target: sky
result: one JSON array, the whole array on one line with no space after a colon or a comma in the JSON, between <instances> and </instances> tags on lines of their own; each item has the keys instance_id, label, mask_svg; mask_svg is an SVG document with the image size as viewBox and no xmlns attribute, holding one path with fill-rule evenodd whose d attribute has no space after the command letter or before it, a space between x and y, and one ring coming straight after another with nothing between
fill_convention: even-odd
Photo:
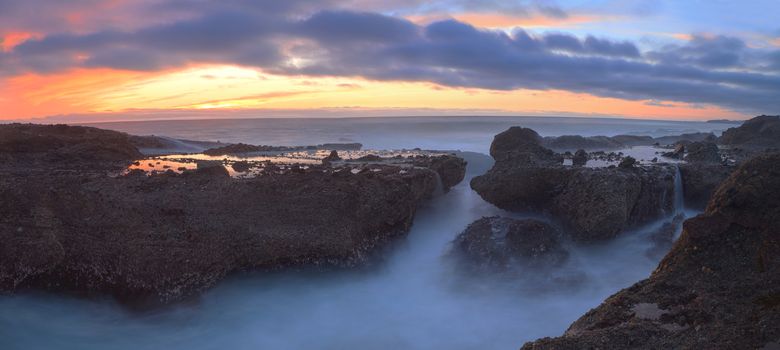
<instances>
[{"instance_id":1,"label":"sky","mask_svg":"<svg viewBox=\"0 0 780 350\"><path fill-rule=\"evenodd\" d=\"M321 0L0 0L0 120L44 119L61 121L236 117L462 115L609 116L650 119L704 120L709 119L745 119L757 114L780 114L780 0L667 0L528 0L508 1L454 0Z\"/></svg>"}]
</instances>

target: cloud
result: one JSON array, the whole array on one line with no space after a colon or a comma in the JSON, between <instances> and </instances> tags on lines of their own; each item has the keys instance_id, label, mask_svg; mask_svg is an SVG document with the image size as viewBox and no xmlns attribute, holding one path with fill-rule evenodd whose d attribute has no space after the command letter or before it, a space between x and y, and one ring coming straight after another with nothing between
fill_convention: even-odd
<instances>
[{"instance_id":1,"label":"cloud","mask_svg":"<svg viewBox=\"0 0 780 350\"><path fill-rule=\"evenodd\" d=\"M402 18L378 13L341 10L321 10L322 3L303 0L287 2L269 1L211 0L158 2L149 0L160 13L173 13L171 20L128 29L110 27L100 30L45 35L25 41L7 52L0 52L0 75L8 76L28 72L46 73L81 67L98 67L150 71L201 63L235 64L254 67L276 74L361 77L379 80L425 81L449 87L505 90L520 89L555 89L633 100L656 100L711 104L752 112L776 112L780 107L780 76L766 73L769 67L778 67L777 57L764 54L762 64L753 64L757 52L738 39L722 36L693 36L691 42L642 53L634 43L591 36L580 37L565 33L535 34L519 29L511 33L481 29L454 19L419 25ZM506 11L538 11L539 3L532 2ZM472 8L476 2L456 1L462 8ZM495 9L504 6L497 2L489 2ZM9 6L10 1L0 0L0 6ZM192 6L176 7L185 2Z\"/></svg>"}]
</instances>

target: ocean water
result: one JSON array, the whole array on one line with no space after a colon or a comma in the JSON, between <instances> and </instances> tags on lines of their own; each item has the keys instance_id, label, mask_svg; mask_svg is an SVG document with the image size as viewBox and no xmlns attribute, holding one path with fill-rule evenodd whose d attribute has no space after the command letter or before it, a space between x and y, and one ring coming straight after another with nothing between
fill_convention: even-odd
<instances>
[{"instance_id":1,"label":"ocean water","mask_svg":"<svg viewBox=\"0 0 780 350\"><path fill-rule=\"evenodd\" d=\"M481 199L468 185L469 178L484 173L493 163L485 154L494 134L513 124L535 128L544 136L571 134L595 135L642 134L657 136L722 129L725 125L718 124L592 119L561 119L459 118L389 119L181 121L100 124L96 126L141 134L153 134L182 138L285 145L300 145L330 142L358 142L375 149L421 148L462 150L469 163L467 178L452 190L426 203L417 214L409 236L390 249L385 260L375 267L359 271L291 272L240 275L231 277L195 301L155 311L127 311L109 299L89 300L45 294L0 295L0 349L442 349L516 349L527 341L546 336L560 335L574 320L612 294L649 275L661 256L647 253L654 247L648 236L662 221L625 234L609 242L585 246L567 245L572 255L563 267L553 270L527 270L518 275L474 275L458 269L446 256L453 238L475 219L491 215L523 217L531 215L504 212Z\"/></svg>"}]
</instances>

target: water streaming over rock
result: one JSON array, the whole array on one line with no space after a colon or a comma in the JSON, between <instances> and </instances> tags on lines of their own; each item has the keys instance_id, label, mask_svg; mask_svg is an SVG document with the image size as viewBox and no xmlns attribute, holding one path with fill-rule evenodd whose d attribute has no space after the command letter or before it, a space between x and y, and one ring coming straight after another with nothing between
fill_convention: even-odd
<instances>
[{"instance_id":1,"label":"water streaming over rock","mask_svg":"<svg viewBox=\"0 0 780 350\"><path fill-rule=\"evenodd\" d=\"M684 193L682 175L679 166L675 166L676 171L674 181L674 211L675 215L679 214L684 213Z\"/></svg>"}]
</instances>

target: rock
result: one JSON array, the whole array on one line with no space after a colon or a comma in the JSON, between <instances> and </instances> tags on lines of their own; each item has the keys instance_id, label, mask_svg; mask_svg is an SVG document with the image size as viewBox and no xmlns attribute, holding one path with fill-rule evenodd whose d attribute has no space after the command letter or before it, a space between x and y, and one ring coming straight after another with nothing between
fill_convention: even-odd
<instances>
[{"instance_id":1,"label":"rock","mask_svg":"<svg viewBox=\"0 0 780 350\"><path fill-rule=\"evenodd\" d=\"M686 143L684 142L678 142L675 146L674 150L671 152L666 152L661 155L668 158L683 160L685 152L685 147Z\"/></svg>"},{"instance_id":2,"label":"rock","mask_svg":"<svg viewBox=\"0 0 780 350\"><path fill-rule=\"evenodd\" d=\"M599 136L585 137L577 135L563 135L565 136L553 137L545 137L542 144L546 147L556 151L571 151L579 149L594 150L606 150L617 149L626 147L625 145L609 137L603 136Z\"/></svg>"},{"instance_id":3,"label":"rock","mask_svg":"<svg viewBox=\"0 0 780 350\"><path fill-rule=\"evenodd\" d=\"M717 145L713 142L693 142L687 146L688 153L685 159L686 161L691 162L719 163L722 161Z\"/></svg>"},{"instance_id":4,"label":"rock","mask_svg":"<svg viewBox=\"0 0 780 350\"><path fill-rule=\"evenodd\" d=\"M582 167L580 166L585 166L588 160L588 156L587 152L582 149L578 149L575 153L572 159L572 165L575 166Z\"/></svg>"},{"instance_id":5,"label":"rock","mask_svg":"<svg viewBox=\"0 0 780 350\"><path fill-rule=\"evenodd\" d=\"M653 139L658 143L662 145L668 145L681 143L686 144L692 142L698 142L702 141L713 142L718 138L712 133L697 132L671 136L664 136Z\"/></svg>"},{"instance_id":6,"label":"rock","mask_svg":"<svg viewBox=\"0 0 780 350\"><path fill-rule=\"evenodd\" d=\"M684 223L682 235L649 278L617 293L573 323L562 337L546 338L524 344L523 349L679 349L759 349L780 340L780 233L777 229L780 225L780 184L780 152L758 157L744 163L722 184L710 201L704 213Z\"/></svg>"},{"instance_id":7,"label":"rock","mask_svg":"<svg viewBox=\"0 0 780 350\"><path fill-rule=\"evenodd\" d=\"M673 205L674 177L675 171L673 167L667 166L635 167L631 169L563 167L558 160L560 156L541 146L535 132L529 129L513 128L496 136L491 147L496 163L487 173L472 179L471 186L485 200L503 209L513 211L531 211L551 214L563 224L573 239L580 241L592 241L612 238L625 229L648 223L665 215ZM512 140L513 137L522 137L522 141Z\"/></svg>"},{"instance_id":8,"label":"rock","mask_svg":"<svg viewBox=\"0 0 780 350\"><path fill-rule=\"evenodd\" d=\"M734 171L735 167L722 165L718 163L690 163L686 164L679 164L680 173L682 177L684 200L687 207L698 209L703 209L715 191L726 178Z\"/></svg>"},{"instance_id":9,"label":"rock","mask_svg":"<svg viewBox=\"0 0 780 350\"><path fill-rule=\"evenodd\" d=\"M559 242L560 233L547 223L532 219L519 220L495 216L493 217L484 217L470 224L465 231L454 240L451 254L462 262L478 270L495 271L502 271L517 266L551 267L561 265L568 257L568 252L562 248Z\"/></svg>"},{"instance_id":10,"label":"rock","mask_svg":"<svg viewBox=\"0 0 780 350\"><path fill-rule=\"evenodd\" d=\"M377 162L382 161L382 158L380 156L373 154L369 154L355 159L355 161L362 162Z\"/></svg>"},{"instance_id":11,"label":"rock","mask_svg":"<svg viewBox=\"0 0 780 350\"><path fill-rule=\"evenodd\" d=\"M436 156L417 158L413 161L413 165L428 168L436 172L439 176L443 189L445 192L462 181L464 179L467 162L461 158L448 155L444 155L440 156Z\"/></svg>"},{"instance_id":12,"label":"rock","mask_svg":"<svg viewBox=\"0 0 780 350\"><path fill-rule=\"evenodd\" d=\"M746 121L741 126L727 129L717 141L723 145L747 147L753 146L756 147L769 147L776 148L780 147L780 116L774 116L762 115Z\"/></svg>"},{"instance_id":13,"label":"rock","mask_svg":"<svg viewBox=\"0 0 780 350\"><path fill-rule=\"evenodd\" d=\"M617 135L610 138L613 139L612 140L621 144L625 146L646 146L653 145L656 141L652 137L648 136L626 135Z\"/></svg>"},{"instance_id":14,"label":"rock","mask_svg":"<svg viewBox=\"0 0 780 350\"><path fill-rule=\"evenodd\" d=\"M118 132L82 126L24 124L6 124L0 126L0 152L8 162L24 162L29 163L37 161L67 165L74 162L98 162L102 164L115 163L128 163L144 157L130 141L129 135Z\"/></svg>"},{"instance_id":15,"label":"rock","mask_svg":"<svg viewBox=\"0 0 780 350\"><path fill-rule=\"evenodd\" d=\"M232 144L220 147L212 148L203 151L203 153L212 156L219 156L240 154L260 152L267 151L275 151L276 149L270 146L260 146L252 145L241 143Z\"/></svg>"},{"instance_id":16,"label":"rock","mask_svg":"<svg viewBox=\"0 0 780 350\"><path fill-rule=\"evenodd\" d=\"M234 171L239 172L247 172L249 171L251 166L250 165L247 161L236 161L238 162L234 162L231 166Z\"/></svg>"},{"instance_id":17,"label":"rock","mask_svg":"<svg viewBox=\"0 0 780 350\"><path fill-rule=\"evenodd\" d=\"M197 170L177 174L172 171L146 176L139 170L124 176L110 177L102 166L107 161L95 160L38 165L14 158L14 162L0 165L0 281L0 293L34 289L87 295L110 295L127 304L154 304L178 301L206 290L227 275L237 271L276 269L293 266L316 267L350 267L371 263L388 243L406 234L420 205L435 193L437 172L423 167L383 165L372 171L360 174L318 167L278 174L271 164L267 175L252 178L232 179L220 161L200 162ZM95 145L113 151L124 145L124 135L88 128L89 138L68 137L72 130L65 126L61 134L52 131L49 139L57 143L37 150L36 155L46 159L48 151L67 154L59 150L98 135ZM13 152L23 149L26 157L40 139L31 132L15 139ZM128 166L136 154L130 152L107 160L125 160ZM0 157L10 154L7 148L0 151ZM10 128L0 124L0 133ZM114 154L99 149L99 154Z\"/></svg>"},{"instance_id":18,"label":"rock","mask_svg":"<svg viewBox=\"0 0 780 350\"><path fill-rule=\"evenodd\" d=\"M539 164L562 163L562 158L554 152L542 146L542 139L534 130L520 127L512 127L507 130L495 136L490 148L490 154L494 159L504 161L511 160L516 163L519 162L526 164Z\"/></svg>"},{"instance_id":19,"label":"rock","mask_svg":"<svg viewBox=\"0 0 780 350\"><path fill-rule=\"evenodd\" d=\"M334 161L338 161L342 159L338 154L338 153L336 150L332 150L330 154L322 160L323 164L329 164Z\"/></svg>"},{"instance_id":20,"label":"rock","mask_svg":"<svg viewBox=\"0 0 780 350\"><path fill-rule=\"evenodd\" d=\"M618 165L619 168L625 169L629 169L634 168L634 167L637 163L636 159L632 158L634 157L626 156L628 157L624 157Z\"/></svg>"}]
</instances>

